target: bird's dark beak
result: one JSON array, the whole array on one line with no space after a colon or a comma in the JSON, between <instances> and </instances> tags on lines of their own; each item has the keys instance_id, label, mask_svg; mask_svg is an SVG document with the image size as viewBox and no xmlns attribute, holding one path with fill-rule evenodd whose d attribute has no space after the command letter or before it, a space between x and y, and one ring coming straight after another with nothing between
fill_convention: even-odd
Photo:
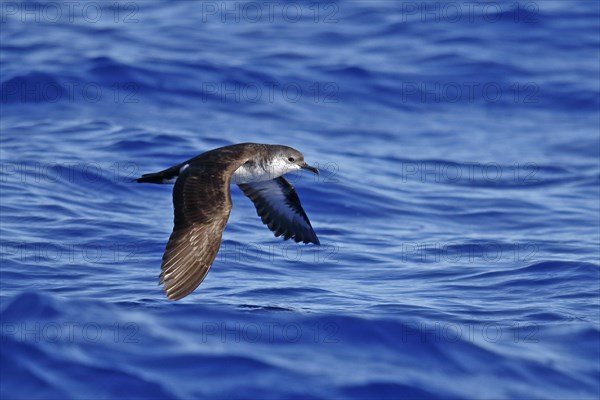
<instances>
[{"instance_id":1,"label":"bird's dark beak","mask_svg":"<svg viewBox=\"0 0 600 400\"><path fill-rule=\"evenodd\" d=\"M303 169L311 170L310 171L316 174L320 174L320 171L316 168L309 165L305 163L304 163L299 166Z\"/></svg>"}]
</instances>

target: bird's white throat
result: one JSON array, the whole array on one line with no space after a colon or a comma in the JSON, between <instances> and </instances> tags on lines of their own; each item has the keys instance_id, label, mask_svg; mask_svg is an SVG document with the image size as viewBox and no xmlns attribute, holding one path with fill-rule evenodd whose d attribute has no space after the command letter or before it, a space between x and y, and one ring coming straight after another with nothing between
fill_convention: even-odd
<instances>
[{"instance_id":1,"label":"bird's white throat","mask_svg":"<svg viewBox=\"0 0 600 400\"><path fill-rule=\"evenodd\" d=\"M232 184L237 184L248 183L272 180L286 174L301 169L298 165L286 161L282 159L276 159L265 165L263 169L258 163L245 164L237 169L232 176L231 181Z\"/></svg>"}]
</instances>

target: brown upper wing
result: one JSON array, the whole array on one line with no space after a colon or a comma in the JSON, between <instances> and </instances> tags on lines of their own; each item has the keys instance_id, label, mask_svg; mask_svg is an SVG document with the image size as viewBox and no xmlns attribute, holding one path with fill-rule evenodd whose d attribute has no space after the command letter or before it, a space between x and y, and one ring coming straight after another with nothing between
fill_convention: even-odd
<instances>
[{"instance_id":1,"label":"brown upper wing","mask_svg":"<svg viewBox=\"0 0 600 400\"><path fill-rule=\"evenodd\" d=\"M203 280L207 274L220 248L223 230L227 222L232 206L230 195L230 173L226 169L218 168L204 168L196 166L190 166L181 172L175 184L173 192L173 201L175 213L174 227L162 259L160 282L164 284L164 290L168 298L174 300L180 299L191 293Z\"/></svg>"},{"instance_id":2,"label":"brown upper wing","mask_svg":"<svg viewBox=\"0 0 600 400\"><path fill-rule=\"evenodd\" d=\"M319 240L316 235L306 214L301 205L300 200L292 184L283 177L280 177L272 180L238 185L247 197L252 200L256 208L258 214L262 220L276 236L284 236L284 239L293 239L297 242L320 244Z\"/></svg>"}]
</instances>

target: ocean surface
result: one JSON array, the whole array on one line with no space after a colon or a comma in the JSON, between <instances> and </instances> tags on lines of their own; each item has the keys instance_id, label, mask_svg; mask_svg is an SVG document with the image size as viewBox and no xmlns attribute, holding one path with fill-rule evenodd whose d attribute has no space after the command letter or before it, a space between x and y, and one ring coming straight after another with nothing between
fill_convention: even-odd
<instances>
[{"instance_id":1,"label":"ocean surface","mask_svg":"<svg viewBox=\"0 0 600 400\"><path fill-rule=\"evenodd\" d=\"M600 220L600 5L597 1L406 2L398 1L252 2L188 1L166 2L144 0L127 2L0 2L1 210L1 331L0 398L5 399L399 399L597 399L600 394ZM260 221L250 200L232 186L233 208L220 253L205 281L193 294L178 302L167 301L158 283L161 259L173 222L171 186L134 183L141 174L161 170L210 149L239 142L277 143L297 147L323 174L290 175L322 245L303 245L276 239Z\"/></svg>"}]
</instances>

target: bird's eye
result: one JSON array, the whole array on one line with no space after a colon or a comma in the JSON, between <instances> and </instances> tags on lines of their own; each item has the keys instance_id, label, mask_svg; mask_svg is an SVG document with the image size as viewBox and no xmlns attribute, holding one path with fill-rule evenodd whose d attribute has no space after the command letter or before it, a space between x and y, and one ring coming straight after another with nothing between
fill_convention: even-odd
<instances>
[{"instance_id":1,"label":"bird's eye","mask_svg":"<svg viewBox=\"0 0 600 400\"><path fill-rule=\"evenodd\" d=\"M296 160L292 157L290 157L289 156L288 161L293 162Z\"/></svg>"}]
</instances>

